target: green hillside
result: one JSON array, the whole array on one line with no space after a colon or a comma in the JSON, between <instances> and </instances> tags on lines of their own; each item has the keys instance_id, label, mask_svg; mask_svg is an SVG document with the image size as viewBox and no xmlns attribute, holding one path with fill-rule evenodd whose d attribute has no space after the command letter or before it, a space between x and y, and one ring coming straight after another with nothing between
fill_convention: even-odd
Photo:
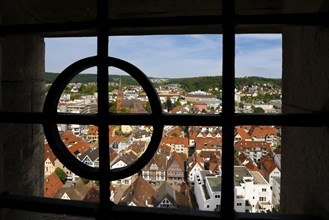
<instances>
[{"instance_id":1,"label":"green hillside","mask_svg":"<svg viewBox=\"0 0 329 220\"><path fill-rule=\"evenodd\" d=\"M208 91L209 88L216 88L222 89L222 76L205 76L203 77L179 78L168 79L164 82L159 83L162 84L179 84L188 92L197 90L201 90ZM262 85L266 83L271 85L277 88L281 88L282 83L281 79L266 78L253 76L248 77L244 77L236 78L236 87L244 86L248 86L256 84ZM109 75L109 82L119 82L121 77L122 85L138 85L136 80L130 76L126 75ZM97 74L79 74L71 81L76 83L78 82L82 83L95 82L97 81ZM52 83L58 75L58 73L45 73L45 79L46 83Z\"/></svg>"}]
</instances>

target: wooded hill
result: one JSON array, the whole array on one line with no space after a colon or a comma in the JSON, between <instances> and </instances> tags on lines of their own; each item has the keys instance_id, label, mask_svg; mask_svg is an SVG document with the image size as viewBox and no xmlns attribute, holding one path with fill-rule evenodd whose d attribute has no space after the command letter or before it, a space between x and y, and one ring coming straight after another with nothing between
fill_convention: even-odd
<instances>
[{"instance_id":1,"label":"wooded hill","mask_svg":"<svg viewBox=\"0 0 329 220\"><path fill-rule=\"evenodd\" d=\"M156 85L179 84L188 92L198 90L208 91L209 88L216 88L222 89L222 76L205 76L203 77L179 78L170 78L160 83L155 83ZM276 88L281 88L282 83L282 79L267 78L252 76L248 77L239 77L235 79L236 87L245 86L249 86L257 84L261 85L265 84L269 84ZM121 77L122 85L139 85L135 79L128 75L109 75L109 82L119 82ZM83 83L96 82L97 80L96 74L79 74L71 80L74 82L78 82ZM52 83L58 75L58 73L45 73L45 79L46 83Z\"/></svg>"}]
</instances>

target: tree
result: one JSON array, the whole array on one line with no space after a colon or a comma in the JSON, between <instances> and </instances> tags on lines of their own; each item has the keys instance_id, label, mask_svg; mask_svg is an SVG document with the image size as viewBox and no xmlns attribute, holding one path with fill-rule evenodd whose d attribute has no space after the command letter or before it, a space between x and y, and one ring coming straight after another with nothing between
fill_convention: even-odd
<instances>
[{"instance_id":1,"label":"tree","mask_svg":"<svg viewBox=\"0 0 329 220\"><path fill-rule=\"evenodd\" d=\"M171 99L170 101L170 97L168 97L166 103L166 107L168 112L169 112L173 109L173 105Z\"/></svg>"},{"instance_id":2,"label":"tree","mask_svg":"<svg viewBox=\"0 0 329 220\"><path fill-rule=\"evenodd\" d=\"M180 101L177 101L173 103L173 108L180 106L181 106L181 105Z\"/></svg>"},{"instance_id":3,"label":"tree","mask_svg":"<svg viewBox=\"0 0 329 220\"><path fill-rule=\"evenodd\" d=\"M109 112L112 113L116 113L116 101L112 103L109 103L110 107L109 108Z\"/></svg>"},{"instance_id":4,"label":"tree","mask_svg":"<svg viewBox=\"0 0 329 220\"><path fill-rule=\"evenodd\" d=\"M62 182L63 183L65 183L67 178L67 174L60 168L58 166L55 170L56 175L57 175Z\"/></svg>"},{"instance_id":5,"label":"tree","mask_svg":"<svg viewBox=\"0 0 329 220\"><path fill-rule=\"evenodd\" d=\"M89 183L90 180L82 177L80 177L81 181L85 184Z\"/></svg>"},{"instance_id":6,"label":"tree","mask_svg":"<svg viewBox=\"0 0 329 220\"><path fill-rule=\"evenodd\" d=\"M252 106L253 112L256 113L265 113L264 109L260 107L258 107Z\"/></svg>"},{"instance_id":7,"label":"tree","mask_svg":"<svg viewBox=\"0 0 329 220\"><path fill-rule=\"evenodd\" d=\"M151 102L147 102L144 108L145 108L145 109L148 113L152 113L152 111L150 103Z\"/></svg>"}]
</instances>

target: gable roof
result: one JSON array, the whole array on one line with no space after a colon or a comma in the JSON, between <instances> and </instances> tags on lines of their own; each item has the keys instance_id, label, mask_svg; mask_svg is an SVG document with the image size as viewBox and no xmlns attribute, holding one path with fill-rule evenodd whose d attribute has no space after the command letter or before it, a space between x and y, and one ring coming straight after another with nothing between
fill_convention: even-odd
<instances>
[{"instance_id":1,"label":"gable roof","mask_svg":"<svg viewBox=\"0 0 329 220\"><path fill-rule=\"evenodd\" d=\"M207 137L203 138L196 138L194 139L195 143L195 146L197 150L201 150L205 148L214 148L212 149L218 148L222 146L222 138L210 138Z\"/></svg>"},{"instance_id":2,"label":"gable roof","mask_svg":"<svg viewBox=\"0 0 329 220\"><path fill-rule=\"evenodd\" d=\"M175 205L176 207L176 193L174 189L172 188L168 182L163 182L161 186L160 186L156 192L155 197L155 206L158 206L166 197L174 207Z\"/></svg>"},{"instance_id":3,"label":"gable roof","mask_svg":"<svg viewBox=\"0 0 329 220\"><path fill-rule=\"evenodd\" d=\"M277 136L277 129L275 127L269 126L252 126L252 127L249 131L249 135L252 137L261 138L265 138L266 136L273 135Z\"/></svg>"},{"instance_id":4,"label":"gable roof","mask_svg":"<svg viewBox=\"0 0 329 220\"><path fill-rule=\"evenodd\" d=\"M261 164L264 170L267 174L271 174L274 169L278 167L276 165L270 156L268 155L266 155L263 159L262 157Z\"/></svg>"},{"instance_id":5,"label":"gable roof","mask_svg":"<svg viewBox=\"0 0 329 220\"><path fill-rule=\"evenodd\" d=\"M204 162L206 160L208 160L214 156L214 155L218 157L221 157L221 152L220 150L212 151L205 150L201 150L199 154L198 154L202 159L203 157Z\"/></svg>"},{"instance_id":6,"label":"gable roof","mask_svg":"<svg viewBox=\"0 0 329 220\"><path fill-rule=\"evenodd\" d=\"M272 151L271 150L270 144L264 141L248 141L240 140L242 141L237 141L235 144L236 149L239 151L245 151L243 150L247 149L251 151L262 151L260 150L265 149L268 153Z\"/></svg>"},{"instance_id":7,"label":"gable roof","mask_svg":"<svg viewBox=\"0 0 329 220\"><path fill-rule=\"evenodd\" d=\"M188 171L188 172L192 171L194 167L198 165L203 171L205 169L202 163L200 162L195 161L189 166Z\"/></svg>"},{"instance_id":8,"label":"gable roof","mask_svg":"<svg viewBox=\"0 0 329 220\"><path fill-rule=\"evenodd\" d=\"M166 164L167 160L166 159L166 155L162 154L155 154L153 157L144 168L144 170L146 170L150 169L150 168L152 164L156 164L159 170L166 170Z\"/></svg>"},{"instance_id":9,"label":"gable roof","mask_svg":"<svg viewBox=\"0 0 329 220\"><path fill-rule=\"evenodd\" d=\"M71 183L73 184L69 187L64 187L59 190L56 194L55 197L58 198L62 198L62 197L65 193L70 199L71 200L83 200L90 188L79 179L76 183Z\"/></svg>"},{"instance_id":10,"label":"gable roof","mask_svg":"<svg viewBox=\"0 0 329 220\"><path fill-rule=\"evenodd\" d=\"M77 156L84 153L89 150L90 150L90 146L86 140L82 139L79 140L71 146L69 148L68 146L68 150L75 156Z\"/></svg>"},{"instance_id":11,"label":"gable roof","mask_svg":"<svg viewBox=\"0 0 329 220\"><path fill-rule=\"evenodd\" d=\"M55 161L57 158L50 147L48 143L46 144L44 144L44 161L48 160L47 159L48 157L49 159L53 165L55 165Z\"/></svg>"},{"instance_id":12,"label":"gable roof","mask_svg":"<svg viewBox=\"0 0 329 220\"><path fill-rule=\"evenodd\" d=\"M234 137L235 136L239 135L240 136L242 140L249 139L251 138L249 134L241 127L237 127L235 131Z\"/></svg>"},{"instance_id":13,"label":"gable roof","mask_svg":"<svg viewBox=\"0 0 329 220\"><path fill-rule=\"evenodd\" d=\"M171 154L171 147L163 143L160 143L157 151L158 154L163 154L167 156L170 156Z\"/></svg>"},{"instance_id":14,"label":"gable roof","mask_svg":"<svg viewBox=\"0 0 329 220\"><path fill-rule=\"evenodd\" d=\"M115 143L119 144L120 143L123 141L124 141L125 137L121 135L120 136L114 135L115 136L111 136L109 139L109 144L111 145Z\"/></svg>"},{"instance_id":15,"label":"gable roof","mask_svg":"<svg viewBox=\"0 0 329 220\"><path fill-rule=\"evenodd\" d=\"M147 146L146 141L135 141L127 148L127 152L129 150L133 152L136 156L139 155L144 152Z\"/></svg>"},{"instance_id":16,"label":"gable roof","mask_svg":"<svg viewBox=\"0 0 329 220\"><path fill-rule=\"evenodd\" d=\"M73 143L77 142L83 138L74 135L73 132L69 131L65 131L67 132L63 132L60 136L60 137L64 144L65 145L67 146Z\"/></svg>"},{"instance_id":17,"label":"gable roof","mask_svg":"<svg viewBox=\"0 0 329 220\"><path fill-rule=\"evenodd\" d=\"M176 207L180 209L191 209L193 208L192 201L190 193L190 189L188 185L184 181L181 185L179 192L176 191Z\"/></svg>"},{"instance_id":18,"label":"gable roof","mask_svg":"<svg viewBox=\"0 0 329 220\"><path fill-rule=\"evenodd\" d=\"M89 150L83 153L79 156L78 157L79 160L82 161L88 156L91 160L92 161L94 162L95 161L99 158L99 148L90 148Z\"/></svg>"},{"instance_id":19,"label":"gable roof","mask_svg":"<svg viewBox=\"0 0 329 220\"><path fill-rule=\"evenodd\" d=\"M111 147L109 147L110 157L110 162L113 162L118 158L119 154Z\"/></svg>"},{"instance_id":20,"label":"gable roof","mask_svg":"<svg viewBox=\"0 0 329 220\"><path fill-rule=\"evenodd\" d=\"M115 163L115 164L120 161L124 162L127 165L131 164L137 160L137 156L134 154L130 152L128 153L126 153L120 156Z\"/></svg>"},{"instance_id":21,"label":"gable roof","mask_svg":"<svg viewBox=\"0 0 329 220\"><path fill-rule=\"evenodd\" d=\"M55 172L53 173L44 179L44 197L51 198L53 198L58 191L60 190L63 185L62 181L59 178L56 174Z\"/></svg>"},{"instance_id":22,"label":"gable roof","mask_svg":"<svg viewBox=\"0 0 329 220\"><path fill-rule=\"evenodd\" d=\"M90 202L94 202L98 203L99 201L99 195L100 191L98 186L92 186L88 191L83 200L84 201Z\"/></svg>"},{"instance_id":23,"label":"gable roof","mask_svg":"<svg viewBox=\"0 0 329 220\"><path fill-rule=\"evenodd\" d=\"M119 204L123 204L127 205L131 203L133 203L137 206L141 206L143 207L154 204L155 198L155 191L152 187L148 182L144 180L142 176L139 176L126 190L123 194Z\"/></svg>"},{"instance_id":24,"label":"gable roof","mask_svg":"<svg viewBox=\"0 0 329 220\"><path fill-rule=\"evenodd\" d=\"M176 126L172 129L170 130L169 130L166 136L169 137L175 137L174 133L175 135L176 133L177 137L183 137L184 135L184 133L180 127Z\"/></svg>"},{"instance_id":25,"label":"gable roof","mask_svg":"<svg viewBox=\"0 0 329 220\"><path fill-rule=\"evenodd\" d=\"M245 167L250 171L258 171L263 177L264 175L264 171L258 168L253 162L249 161L246 165L245 163Z\"/></svg>"},{"instance_id":26,"label":"gable roof","mask_svg":"<svg viewBox=\"0 0 329 220\"><path fill-rule=\"evenodd\" d=\"M175 145L184 145L184 147L188 147L188 138L186 137L162 137L162 142L166 144Z\"/></svg>"},{"instance_id":27,"label":"gable roof","mask_svg":"<svg viewBox=\"0 0 329 220\"><path fill-rule=\"evenodd\" d=\"M92 125L88 127L87 135L98 135L98 126Z\"/></svg>"},{"instance_id":28,"label":"gable roof","mask_svg":"<svg viewBox=\"0 0 329 220\"><path fill-rule=\"evenodd\" d=\"M169 159L167 163L167 169L169 169L174 162L176 162L181 170L184 171L184 161L187 159L185 154L181 153L178 153L174 151Z\"/></svg>"}]
</instances>

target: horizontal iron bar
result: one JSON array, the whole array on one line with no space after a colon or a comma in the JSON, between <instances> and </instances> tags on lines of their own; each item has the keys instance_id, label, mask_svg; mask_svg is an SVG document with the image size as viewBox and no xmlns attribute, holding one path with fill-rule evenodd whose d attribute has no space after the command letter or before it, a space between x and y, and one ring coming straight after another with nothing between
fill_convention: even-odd
<instances>
[{"instance_id":1,"label":"horizontal iron bar","mask_svg":"<svg viewBox=\"0 0 329 220\"><path fill-rule=\"evenodd\" d=\"M235 19L234 23L238 26L248 25L250 28L250 25L264 25L268 24L275 25L322 25L329 24L327 20L329 13L301 13L299 14L270 14L248 15L235 15ZM218 15L216 16L193 16L171 17L162 17L142 18L122 19L110 20L111 27L126 27L147 27L170 26L175 26L198 25L218 25L223 24L224 20L223 15Z\"/></svg>"},{"instance_id":2,"label":"horizontal iron bar","mask_svg":"<svg viewBox=\"0 0 329 220\"><path fill-rule=\"evenodd\" d=\"M0 25L0 36L10 35L23 34L33 34L52 33L70 31L79 31L84 30L95 29L97 23L93 20L89 21L74 22L56 23L51 23L31 24L27 24L5 25Z\"/></svg>"},{"instance_id":3,"label":"horizontal iron bar","mask_svg":"<svg viewBox=\"0 0 329 220\"><path fill-rule=\"evenodd\" d=\"M0 207L3 208L15 209L36 212L63 214L73 215L80 216L91 216L91 217L96 215L97 211L98 204L89 202L77 201L68 200L54 199L39 197L32 197L20 195L14 195L7 193L3 193L0 197Z\"/></svg>"},{"instance_id":4,"label":"horizontal iron bar","mask_svg":"<svg viewBox=\"0 0 329 220\"><path fill-rule=\"evenodd\" d=\"M112 19L108 20L108 25L109 29L114 27L119 28L148 27L180 26L203 25L218 25L222 24L224 19L222 15L215 16L192 16L170 17L152 17L144 18ZM246 25L249 27L253 25L278 25L282 26L287 25L328 25L328 13L301 13L297 14L270 14L248 15L235 15L235 24L240 27ZM52 33L70 31L87 30L96 28L96 22L93 20L89 21L74 22L58 23L27 24L7 25L0 25L0 35L13 34L31 34Z\"/></svg>"},{"instance_id":5,"label":"horizontal iron bar","mask_svg":"<svg viewBox=\"0 0 329 220\"><path fill-rule=\"evenodd\" d=\"M65 214L69 215L93 217L102 216L102 214L98 208L99 203L93 203L87 202L45 198L39 197L33 197L18 195L14 195L7 193L3 193L0 197L0 207L5 208L29 211L43 213ZM207 219L208 220L215 219L219 220L222 219L218 212L200 211L193 210L175 209L152 208L144 207L139 207L116 205L111 203L105 211L109 212L110 219L123 219L131 217L148 219L147 218L173 217L185 219L185 217L191 220ZM240 213L236 213L234 219L239 220L248 219L281 220L300 219L302 220L321 219L314 216L289 214L276 214Z\"/></svg>"},{"instance_id":6,"label":"horizontal iron bar","mask_svg":"<svg viewBox=\"0 0 329 220\"><path fill-rule=\"evenodd\" d=\"M321 112L317 113L292 113L270 114L254 114L256 113L247 114L241 113L235 114L235 125L274 125L292 127L316 127L329 126L329 118L328 120L329 113Z\"/></svg>"},{"instance_id":7,"label":"horizontal iron bar","mask_svg":"<svg viewBox=\"0 0 329 220\"><path fill-rule=\"evenodd\" d=\"M158 123L162 125L203 125L205 126L210 125L223 126L225 118L220 114L163 114L159 116L148 114L109 114L107 119L109 124L116 125L151 125L155 123ZM236 113L234 117L234 125L267 125L311 127L329 126L328 113L322 112L324 113L288 113L274 114ZM41 113L6 112L5 112L0 112L0 123L36 124L41 124L49 120ZM83 124L87 125L92 124L97 125L99 120L103 121L103 118L99 118L97 114L80 114L58 113L55 120L59 124Z\"/></svg>"}]
</instances>

